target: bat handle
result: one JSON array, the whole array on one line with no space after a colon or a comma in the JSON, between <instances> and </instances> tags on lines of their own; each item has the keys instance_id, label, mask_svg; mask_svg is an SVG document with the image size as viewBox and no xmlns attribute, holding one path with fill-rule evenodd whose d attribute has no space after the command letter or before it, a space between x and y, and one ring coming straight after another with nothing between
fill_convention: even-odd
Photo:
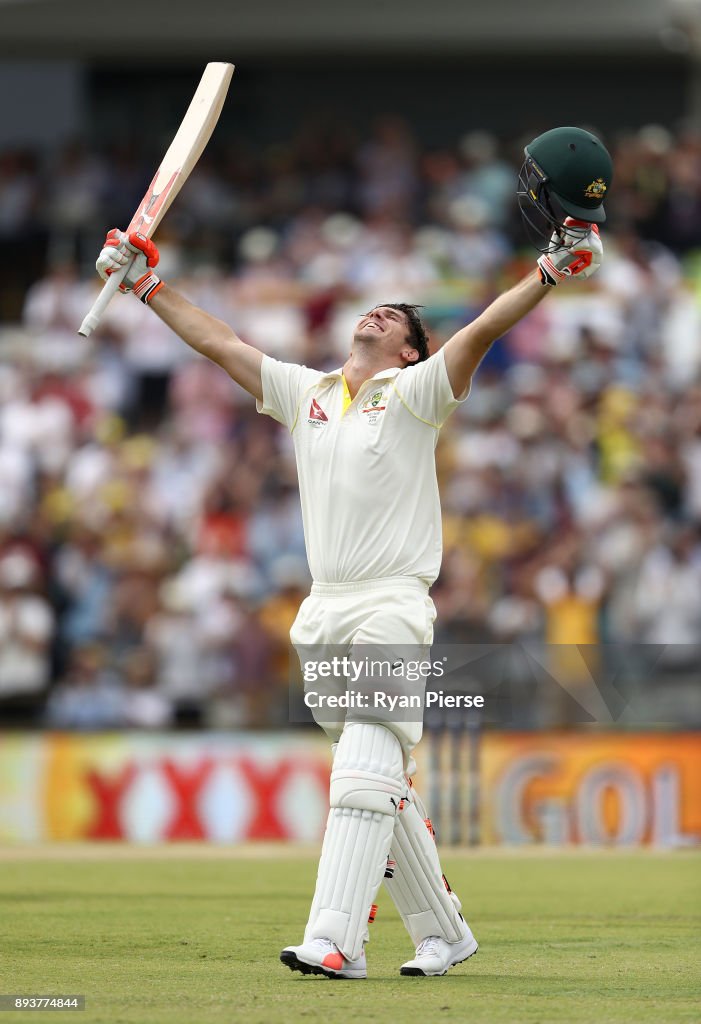
<instances>
[{"instance_id":1,"label":"bat handle","mask_svg":"<svg viewBox=\"0 0 701 1024\"><path fill-rule=\"evenodd\" d=\"M97 326L103 314L127 273L131 265L131 261L110 275L82 323L78 332L82 337L88 337Z\"/></svg>"}]
</instances>

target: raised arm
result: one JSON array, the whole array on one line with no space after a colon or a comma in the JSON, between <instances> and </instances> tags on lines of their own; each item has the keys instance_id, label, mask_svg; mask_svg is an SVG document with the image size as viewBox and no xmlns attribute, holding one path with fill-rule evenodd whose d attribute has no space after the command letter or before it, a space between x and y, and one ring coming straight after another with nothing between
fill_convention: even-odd
<instances>
[{"instance_id":1,"label":"raised arm","mask_svg":"<svg viewBox=\"0 0 701 1024\"><path fill-rule=\"evenodd\" d=\"M601 262L603 249L596 225L592 225L585 236L572 237L571 244L561 245L558 249L541 255L537 262L537 269L527 275L514 286L495 300L471 323L456 333L444 346L445 360L448 376L454 396L461 397L468 389L472 376L492 344L507 332L538 304L559 282L586 278L596 271ZM567 219L573 225L582 223ZM566 233L563 240L569 241Z\"/></svg>"},{"instance_id":2,"label":"raised arm","mask_svg":"<svg viewBox=\"0 0 701 1024\"><path fill-rule=\"evenodd\" d=\"M150 305L156 315L192 348L219 365L229 374L231 378L257 399L263 399L261 374L262 352L243 342L227 324L199 309L170 287L164 285L151 300Z\"/></svg>"},{"instance_id":3,"label":"raised arm","mask_svg":"<svg viewBox=\"0 0 701 1024\"><path fill-rule=\"evenodd\" d=\"M122 232L113 229L108 235L97 262L98 272L105 278L129 260L134 260L123 281L122 290L132 290L141 301L150 306L159 317L194 350L221 366L233 379L257 399L262 400L263 396L261 375L262 353L239 339L230 326L195 306L159 279L153 271L159 260L158 250L153 242L138 234L132 234L128 241Z\"/></svg>"},{"instance_id":4,"label":"raised arm","mask_svg":"<svg viewBox=\"0 0 701 1024\"><path fill-rule=\"evenodd\" d=\"M539 271L533 271L493 302L471 323L457 332L444 346L445 363L453 394L458 399L468 390L472 376L487 352L495 341L507 332L542 300L550 289L542 285Z\"/></svg>"}]
</instances>

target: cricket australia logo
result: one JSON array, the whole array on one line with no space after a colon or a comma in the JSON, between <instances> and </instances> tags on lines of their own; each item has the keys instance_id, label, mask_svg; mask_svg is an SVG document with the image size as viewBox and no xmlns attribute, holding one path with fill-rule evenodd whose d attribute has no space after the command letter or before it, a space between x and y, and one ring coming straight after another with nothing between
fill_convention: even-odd
<instances>
[{"instance_id":1,"label":"cricket australia logo","mask_svg":"<svg viewBox=\"0 0 701 1024\"><path fill-rule=\"evenodd\" d=\"M315 399L312 399L308 416L308 423L316 428L328 423L328 417Z\"/></svg>"},{"instance_id":2,"label":"cricket australia logo","mask_svg":"<svg viewBox=\"0 0 701 1024\"><path fill-rule=\"evenodd\" d=\"M379 421L380 415L386 410L386 394L385 389L379 389L370 395L361 408L361 414L365 417L367 422L373 425Z\"/></svg>"},{"instance_id":3,"label":"cricket australia logo","mask_svg":"<svg viewBox=\"0 0 701 1024\"><path fill-rule=\"evenodd\" d=\"M585 198L590 199L603 199L607 190L607 186L602 178L599 178L588 185L584 193Z\"/></svg>"}]
</instances>

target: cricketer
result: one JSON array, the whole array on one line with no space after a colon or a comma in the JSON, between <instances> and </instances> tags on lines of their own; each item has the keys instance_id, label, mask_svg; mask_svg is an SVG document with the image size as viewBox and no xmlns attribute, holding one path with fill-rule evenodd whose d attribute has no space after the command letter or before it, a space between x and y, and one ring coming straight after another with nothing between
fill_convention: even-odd
<instances>
[{"instance_id":1,"label":"cricketer","mask_svg":"<svg viewBox=\"0 0 701 1024\"><path fill-rule=\"evenodd\" d=\"M350 654L357 645L431 645L435 610L429 591L439 572L442 548L440 508L434 454L440 426L469 393L472 377L490 346L562 283L589 277L600 266L603 251L597 225L605 220L603 202L612 179L611 158L599 139L582 129L562 127L545 133L527 145L517 193L527 229L540 253L535 268L430 356L427 334L415 306L393 301L376 306L358 319L346 365L328 374L275 360L241 341L229 326L196 307L161 281L154 271L159 257L155 244L140 234L110 231L96 264L102 278L130 264L123 283L192 348L215 362L256 399L258 411L273 417L291 431L297 463L307 553L313 584L291 630L291 640L298 649L332 644ZM286 947L279 957L291 970L350 979L367 978L366 951L369 914L383 878L416 950L400 970L401 975L439 976L477 952L478 944L461 911L461 903L444 878L427 814L411 782L414 749L421 737L421 721L391 721L366 709L360 718L350 708L335 721L317 717L334 745L329 809L316 886L302 943Z\"/></svg>"}]
</instances>

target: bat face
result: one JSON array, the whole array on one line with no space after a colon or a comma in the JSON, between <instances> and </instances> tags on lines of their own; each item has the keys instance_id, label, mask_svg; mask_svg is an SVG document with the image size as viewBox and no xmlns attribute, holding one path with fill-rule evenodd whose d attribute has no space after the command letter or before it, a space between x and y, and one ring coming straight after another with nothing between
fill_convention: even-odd
<instances>
[{"instance_id":1,"label":"bat face","mask_svg":"<svg viewBox=\"0 0 701 1024\"><path fill-rule=\"evenodd\" d=\"M206 67L186 114L149 187L127 229L127 234L137 231L147 238L151 236L200 157L217 123L234 69L232 64L211 61ZM120 273L113 274L107 282L80 326L79 333L86 338L94 330L127 270L126 265Z\"/></svg>"},{"instance_id":2,"label":"bat face","mask_svg":"<svg viewBox=\"0 0 701 1024\"><path fill-rule=\"evenodd\" d=\"M234 69L232 64L213 62L208 64L183 120L126 232L138 231L148 237L152 234L192 170L209 140L222 108Z\"/></svg>"},{"instance_id":3,"label":"bat face","mask_svg":"<svg viewBox=\"0 0 701 1024\"><path fill-rule=\"evenodd\" d=\"M129 224L126 233L130 234L135 231L142 233L147 237L155 230L155 226L160 220L162 215L160 211L164 213L175 195L173 191L179 172L175 171L159 192L155 192L159 177L159 171L154 177L137 211Z\"/></svg>"}]
</instances>

